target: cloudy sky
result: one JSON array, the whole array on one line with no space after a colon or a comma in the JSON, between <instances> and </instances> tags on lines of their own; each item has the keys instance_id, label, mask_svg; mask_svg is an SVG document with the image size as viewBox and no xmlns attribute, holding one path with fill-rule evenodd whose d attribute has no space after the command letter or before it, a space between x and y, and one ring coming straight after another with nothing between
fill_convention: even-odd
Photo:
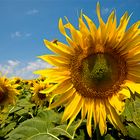
<instances>
[{"instance_id":1,"label":"cloudy sky","mask_svg":"<svg viewBox=\"0 0 140 140\"><path fill-rule=\"evenodd\" d=\"M45 38L49 40L57 39L60 41L65 42L65 38L61 35L58 29L58 21L61 16L64 20L64 16L67 16L72 24L77 27L78 23L78 17L81 9L87 15L97 24L98 24L95 10L96 6L97 0L0 0L0 71L8 76L20 76L26 79L30 79L36 76L32 74L32 71L44 68L51 66L45 62L44 62L37 58L38 55L42 55L44 54L51 53L44 45L43 41ZM140 19L140 0L99 0L101 7L101 11L103 19L106 20L108 16L112 9L116 9L118 21L125 11L129 11L129 14L133 13L130 22L129 26Z\"/></svg>"}]
</instances>

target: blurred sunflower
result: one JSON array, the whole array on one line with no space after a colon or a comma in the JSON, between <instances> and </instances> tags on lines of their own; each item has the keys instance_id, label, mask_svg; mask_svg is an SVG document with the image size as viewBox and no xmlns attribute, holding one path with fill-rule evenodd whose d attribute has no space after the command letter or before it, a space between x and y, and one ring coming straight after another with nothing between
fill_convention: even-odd
<instances>
[{"instance_id":1,"label":"blurred sunflower","mask_svg":"<svg viewBox=\"0 0 140 140\"><path fill-rule=\"evenodd\" d=\"M83 119L87 116L87 131L90 137L92 134L92 118L94 121L94 129L98 125L102 136L107 130L106 120L108 119L113 125L116 128L121 130L125 136L127 132L121 121L119 117L120 113L124 110L124 99L130 98L130 94L129 90L136 91L140 91L139 87L140 79L140 30L139 28L140 24L140 20L134 24L127 30L126 29L130 17L127 12L121 17L119 25L117 27L117 21L115 11L112 11L108 18L106 24L101 17L100 12L100 6L98 2L96 10L99 22L99 27L97 28L90 18L85 15L81 13L79 20L79 30L75 29L71 23L66 19L67 23L64 25L61 18L59 21L59 27L60 31L66 38L68 45L62 43L58 41L56 42L58 43L50 42L47 40L44 41L47 47L56 54L54 55L44 55L39 57L45 61L46 61L55 66L54 68L36 71L35 74L40 74L47 77L48 82L58 83L48 90L48 94L50 91L54 95L60 94L60 98L56 101L50 105L50 109L58 106L64 104L66 105L64 113L62 118L62 122L69 119L68 127L69 127L80 111L81 113L81 120L78 126L79 126ZM66 29L70 30L71 37L68 36ZM86 22L88 23L83 22L83 17Z\"/></svg>"},{"instance_id":2,"label":"blurred sunflower","mask_svg":"<svg viewBox=\"0 0 140 140\"><path fill-rule=\"evenodd\" d=\"M11 82L11 84L19 84L23 81L22 80L20 77L14 77L10 80Z\"/></svg>"},{"instance_id":3,"label":"blurred sunflower","mask_svg":"<svg viewBox=\"0 0 140 140\"><path fill-rule=\"evenodd\" d=\"M44 90L50 86L51 85L41 82L37 82L35 83L34 83L32 88L31 89L33 90L33 94L31 98L31 101L35 103L35 104L39 106L43 106L48 100L49 102L49 97L51 96L47 96L47 94L43 92Z\"/></svg>"},{"instance_id":4,"label":"blurred sunflower","mask_svg":"<svg viewBox=\"0 0 140 140\"><path fill-rule=\"evenodd\" d=\"M11 81L8 79L4 77L0 77L0 106L3 107L4 107L10 104L15 104L16 96L18 93L18 91L14 88L17 88L13 86L15 85L11 85Z\"/></svg>"}]
</instances>

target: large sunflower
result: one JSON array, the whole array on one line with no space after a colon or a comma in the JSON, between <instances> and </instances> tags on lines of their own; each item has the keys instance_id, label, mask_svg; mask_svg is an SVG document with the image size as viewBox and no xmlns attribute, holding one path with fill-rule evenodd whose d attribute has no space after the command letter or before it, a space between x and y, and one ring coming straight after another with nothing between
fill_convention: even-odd
<instances>
[{"instance_id":1,"label":"large sunflower","mask_svg":"<svg viewBox=\"0 0 140 140\"><path fill-rule=\"evenodd\" d=\"M4 77L0 77L0 107L4 107L10 104L15 104L16 98L17 93L18 95L18 91L16 90L14 85L11 85L11 81L8 79Z\"/></svg>"},{"instance_id":2,"label":"large sunflower","mask_svg":"<svg viewBox=\"0 0 140 140\"><path fill-rule=\"evenodd\" d=\"M60 95L60 98L55 102L50 105L50 108L53 108L62 104L65 104L65 110L61 121L65 121L69 119L69 123L68 126L70 126L73 121L76 117L79 112L81 112L81 121L87 116L87 130L90 137L92 134L92 118L94 121L94 129L98 125L102 136L107 130L106 120L108 119L113 125L116 128L121 130L125 136L126 132L127 133L123 125L120 120L118 115L123 111L124 107L124 99L129 98L130 94L129 90L136 91L140 91L139 87L140 77L140 28L139 30L140 20L134 24L127 30L126 29L130 17L127 12L121 17L119 25L117 27L117 21L115 11L112 11L106 23L102 20L100 13L100 6L98 2L96 11L99 21L99 27L97 28L90 18L85 15L81 13L79 20L79 30L75 29L71 23L66 19L67 23L64 25L61 18L59 21L59 27L60 31L66 38L68 45L62 43L58 41L54 43L47 40L44 41L46 46L56 54L52 55L44 55L39 57L46 61L55 66L55 67L48 69L36 71L36 73L46 76L49 83L50 82L57 83L50 89L48 89L48 94L50 91L54 95ZM71 37L68 36L66 29L70 30ZM83 22L83 17L86 22L88 23Z\"/></svg>"}]
</instances>

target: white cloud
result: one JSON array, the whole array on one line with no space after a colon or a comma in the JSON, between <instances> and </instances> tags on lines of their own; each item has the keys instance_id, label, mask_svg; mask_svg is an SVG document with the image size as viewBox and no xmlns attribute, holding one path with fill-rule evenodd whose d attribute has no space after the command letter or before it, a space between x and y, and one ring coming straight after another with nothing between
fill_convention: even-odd
<instances>
[{"instance_id":1,"label":"white cloud","mask_svg":"<svg viewBox=\"0 0 140 140\"><path fill-rule=\"evenodd\" d=\"M31 33L25 33L18 31L14 31L16 32L11 33L11 38L21 38L30 37L31 35Z\"/></svg>"},{"instance_id":2,"label":"white cloud","mask_svg":"<svg viewBox=\"0 0 140 140\"><path fill-rule=\"evenodd\" d=\"M13 38L17 37L21 37L21 35L22 37L21 32L17 31L11 34L12 39Z\"/></svg>"},{"instance_id":3,"label":"white cloud","mask_svg":"<svg viewBox=\"0 0 140 140\"><path fill-rule=\"evenodd\" d=\"M30 10L25 13L28 15L34 15L40 12L38 11L40 10L34 9Z\"/></svg>"},{"instance_id":4,"label":"white cloud","mask_svg":"<svg viewBox=\"0 0 140 140\"><path fill-rule=\"evenodd\" d=\"M21 63L20 62L16 60L8 60L6 64L4 65L0 65L0 72L1 70L2 74L7 75L11 75L14 71L16 67L17 66Z\"/></svg>"},{"instance_id":5,"label":"white cloud","mask_svg":"<svg viewBox=\"0 0 140 140\"><path fill-rule=\"evenodd\" d=\"M31 35L31 33L26 33L25 35L26 37L30 37Z\"/></svg>"},{"instance_id":6,"label":"white cloud","mask_svg":"<svg viewBox=\"0 0 140 140\"><path fill-rule=\"evenodd\" d=\"M102 7L101 9L101 13L104 15L108 13L110 10L111 9Z\"/></svg>"},{"instance_id":7,"label":"white cloud","mask_svg":"<svg viewBox=\"0 0 140 140\"><path fill-rule=\"evenodd\" d=\"M29 62L25 64L25 62L23 65L23 63L16 60L17 61L12 60L8 60L6 64L4 65L0 65L0 67L2 74L7 76L9 77L18 76L25 79L32 79L38 77L38 75L33 74L33 71L46 68L52 67L51 65L46 62L43 61L39 59L38 59L35 61Z\"/></svg>"},{"instance_id":8,"label":"white cloud","mask_svg":"<svg viewBox=\"0 0 140 140\"><path fill-rule=\"evenodd\" d=\"M8 59L8 64L11 66L15 66L19 64L20 62L16 60L17 61L9 60Z\"/></svg>"}]
</instances>

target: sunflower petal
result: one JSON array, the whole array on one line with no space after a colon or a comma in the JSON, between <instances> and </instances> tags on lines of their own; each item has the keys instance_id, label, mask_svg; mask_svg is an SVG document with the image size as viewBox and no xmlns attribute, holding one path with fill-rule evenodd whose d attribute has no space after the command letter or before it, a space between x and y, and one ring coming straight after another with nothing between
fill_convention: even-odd
<instances>
[{"instance_id":1,"label":"sunflower petal","mask_svg":"<svg viewBox=\"0 0 140 140\"><path fill-rule=\"evenodd\" d=\"M113 123L121 130L124 135L127 135L127 131L125 127L123 125L119 117L114 108L110 105L108 101L106 101L106 104L108 109Z\"/></svg>"},{"instance_id":2,"label":"sunflower petal","mask_svg":"<svg viewBox=\"0 0 140 140\"><path fill-rule=\"evenodd\" d=\"M63 122L69 119L73 113L76 109L76 108L78 105L81 99L81 96L77 94L76 94L72 101L66 106L62 119L62 123Z\"/></svg>"},{"instance_id":3,"label":"sunflower petal","mask_svg":"<svg viewBox=\"0 0 140 140\"><path fill-rule=\"evenodd\" d=\"M73 88L73 84L69 81L71 80L67 80L65 81L58 86L53 92L53 94L55 94L64 93Z\"/></svg>"},{"instance_id":4,"label":"sunflower petal","mask_svg":"<svg viewBox=\"0 0 140 140\"><path fill-rule=\"evenodd\" d=\"M49 69L45 69L34 71L34 74L41 74L43 76L47 77L52 76L50 77L55 76L55 77L58 76L67 76L65 75L69 76L70 74L70 73L67 69L67 72L65 69L53 68L47 68Z\"/></svg>"},{"instance_id":5,"label":"sunflower petal","mask_svg":"<svg viewBox=\"0 0 140 140\"><path fill-rule=\"evenodd\" d=\"M94 118L94 127L95 129L98 123L99 123L100 115L100 100L99 99L95 99L94 102L94 110L93 114Z\"/></svg>"},{"instance_id":6,"label":"sunflower petal","mask_svg":"<svg viewBox=\"0 0 140 140\"><path fill-rule=\"evenodd\" d=\"M51 64L55 66L67 67L69 63L69 61L63 57L52 55L45 55L41 56L37 56L40 58L45 61L46 61Z\"/></svg>"},{"instance_id":7,"label":"sunflower petal","mask_svg":"<svg viewBox=\"0 0 140 140\"><path fill-rule=\"evenodd\" d=\"M71 25L69 21L65 26L65 27L69 29L72 37L72 39L75 43L76 41L77 46L79 46L83 47L83 44L82 37L81 33L72 26L72 23Z\"/></svg>"},{"instance_id":8,"label":"sunflower petal","mask_svg":"<svg viewBox=\"0 0 140 140\"><path fill-rule=\"evenodd\" d=\"M66 57L71 56L72 52L72 49L70 47L62 45L61 43L57 42L57 44L56 44L52 42L47 41L49 40L44 40L44 42L47 47L48 48L52 51L56 53L57 54L59 54Z\"/></svg>"},{"instance_id":9,"label":"sunflower petal","mask_svg":"<svg viewBox=\"0 0 140 140\"><path fill-rule=\"evenodd\" d=\"M100 132L102 136L107 130L106 123L106 111L105 106L103 101L101 101L100 104L100 111L99 112L100 114L99 118L100 116L99 126Z\"/></svg>"},{"instance_id":10,"label":"sunflower petal","mask_svg":"<svg viewBox=\"0 0 140 140\"><path fill-rule=\"evenodd\" d=\"M128 73L127 78L128 80L133 81L137 83L140 83L140 75L136 75L133 73Z\"/></svg>"},{"instance_id":11,"label":"sunflower petal","mask_svg":"<svg viewBox=\"0 0 140 140\"><path fill-rule=\"evenodd\" d=\"M92 136L92 126L91 128L92 115L93 109L92 111L91 102L92 100L89 99L87 103L86 102L88 111L87 116L87 131L90 137Z\"/></svg>"},{"instance_id":12,"label":"sunflower petal","mask_svg":"<svg viewBox=\"0 0 140 140\"><path fill-rule=\"evenodd\" d=\"M118 25L117 32L117 40L119 41L123 38L127 25L130 18L130 15L128 18L128 12L124 12L126 13L121 17L119 27Z\"/></svg>"},{"instance_id":13,"label":"sunflower petal","mask_svg":"<svg viewBox=\"0 0 140 140\"><path fill-rule=\"evenodd\" d=\"M119 99L117 96L118 95L114 95L108 99L110 104L114 107L118 114L122 113L124 109L124 102L120 100Z\"/></svg>"},{"instance_id":14,"label":"sunflower petal","mask_svg":"<svg viewBox=\"0 0 140 140\"><path fill-rule=\"evenodd\" d=\"M74 96L75 90L76 89L72 89L61 95L61 97L59 98L60 99L55 102L51 104L50 103L49 109L51 109L61 105L61 104L65 104L69 99L74 97L75 95Z\"/></svg>"},{"instance_id":15,"label":"sunflower petal","mask_svg":"<svg viewBox=\"0 0 140 140\"><path fill-rule=\"evenodd\" d=\"M126 85L134 94L136 92L140 94L140 84L135 83L130 81L128 81L125 83L125 87Z\"/></svg>"},{"instance_id":16,"label":"sunflower petal","mask_svg":"<svg viewBox=\"0 0 140 140\"><path fill-rule=\"evenodd\" d=\"M80 111L82 107L83 103L82 105L83 101L81 97L81 101L80 99L79 104L75 109L73 113L70 118L70 120L68 124L66 129L68 129L71 124L74 120ZM77 126L76 125L76 127L77 127Z\"/></svg>"},{"instance_id":17,"label":"sunflower petal","mask_svg":"<svg viewBox=\"0 0 140 140\"><path fill-rule=\"evenodd\" d=\"M92 39L93 37L93 41L95 41L97 29L95 25L90 18L85 15L83 15L87 23L91 33Z\"/></svg>"}]
</instances>

